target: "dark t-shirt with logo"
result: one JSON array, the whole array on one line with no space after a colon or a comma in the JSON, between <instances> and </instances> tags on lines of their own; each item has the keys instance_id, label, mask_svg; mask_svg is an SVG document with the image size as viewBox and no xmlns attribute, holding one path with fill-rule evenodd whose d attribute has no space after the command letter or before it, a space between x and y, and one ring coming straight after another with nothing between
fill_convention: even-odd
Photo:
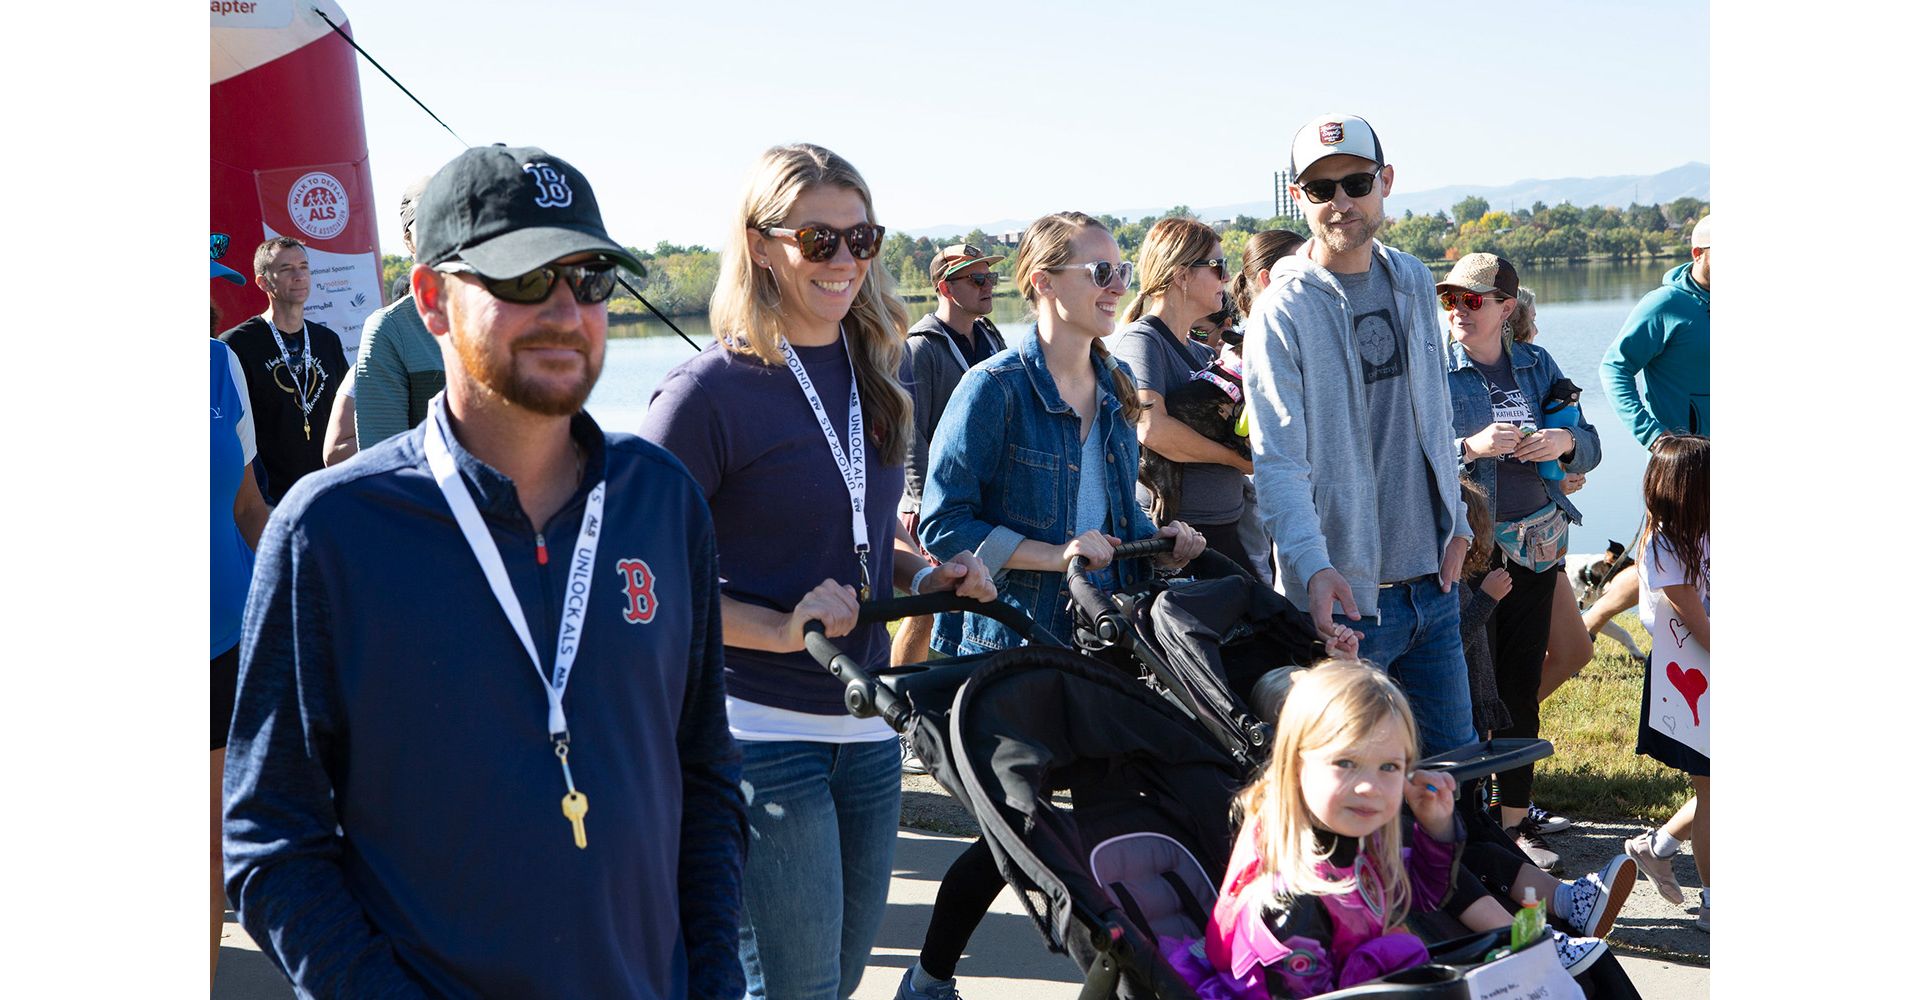
<instances>
[{"instance_id":1,"label":"dark t-shirt with logo","mask_svg":"<svg viewBox=\"0 0 1920 1000\"><path fill-rule=\"evenodd\" d=\"M323 467L323 445L333 402L349 366L337 333L320 324L307 321L303 331L279 331L287 352L283 355L265 318L256 315L219 336L237 356L246 379L258 447L257 480L266 503L275 505L299 478ZM302 395L312 404L303 410Z\"/></svg>"},{"instance_id":2,"label":"dark t-shirt with logo","mask_svg":"<svg viewBox=\"0 0 1920 1000\"><path fill-rule=\"evenodd\" d=\"M1439 499L1420 441L1413 411L1406 327L1395 308L1392 285L1380 260L1376 256L1368 273L1337 275L1353 311L1353 335L1366 391L1381 543L1380 582L1396 582L1438 572L1442 516Z\"/></svg>"},{"instance_id":3,"label":"dark t-shirt with logo","mask_svg":"<svg viewBox=\"0 0 1920 1000\"><path fill-rule=\"evenodd\" d=\"M1548 503L1545 486L1534 463L1503 456L1498 458L1494 518L1499 521L1512 521L1537 511ZM1517 386L1510 355L1503 353L1501 360L1492 366L1468 359L1488 383L1493 420L1520 426L1537 424L1537 419L1523 391Z\"/></svg>"}]
</instances>

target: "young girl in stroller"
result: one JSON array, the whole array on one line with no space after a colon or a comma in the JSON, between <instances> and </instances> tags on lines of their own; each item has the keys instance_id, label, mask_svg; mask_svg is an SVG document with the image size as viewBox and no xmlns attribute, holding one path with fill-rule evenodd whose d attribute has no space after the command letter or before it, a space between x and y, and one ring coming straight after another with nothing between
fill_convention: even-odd
<instances>
[{"instance_id":1,"label":"young girl in stroller","mask_svg":"<svg viewBox=\"0 0 1920 1000\"><path fill-rule=\"evenodd\" d=\"M1388 675L1362 662L1328 661L1297 675L1278 717L1272 756L1265 771L1235 803L1243 824L1203 941L1163 941L1163 954L1201 996L1226 998L1305 997L1354 985L1428 961L1427 947L1403 926L1408 913L1436 909L1446 900L1466 833L1454 811L1455 781L1444 772L1407 771L1418 750L1411 709ZM1605 947L1598 941L1562 938L1551 930L1570 973L1583 970ZM1412 823L1401 823L1403 800L1412 814Z\"/></svg>"}]
</instances>

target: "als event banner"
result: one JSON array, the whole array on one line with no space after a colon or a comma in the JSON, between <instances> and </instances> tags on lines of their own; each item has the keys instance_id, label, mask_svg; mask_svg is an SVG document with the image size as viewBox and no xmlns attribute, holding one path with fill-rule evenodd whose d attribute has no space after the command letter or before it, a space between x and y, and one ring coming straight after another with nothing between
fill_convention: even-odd
<instances>
[{"instance_id":1,"label":"als event banner","mask_svg":"<svg viewBox=\"0 0 1920 1000\"><path fill-rule=\"evenodd\" d=\"M212 0L210 62L210 231L229 234L232 246L224 263L251 277L253 250L265 239L284 234L307 243L313 278L306 316L337 331L350 358L356 353L364 320L383 304L376 223L355 51L327 25L320 12L351 35L345 14L333 0ZM212 295L225 327L266 310L266 297L257 287L213 282Z\"/></svg>"}]
</instances>

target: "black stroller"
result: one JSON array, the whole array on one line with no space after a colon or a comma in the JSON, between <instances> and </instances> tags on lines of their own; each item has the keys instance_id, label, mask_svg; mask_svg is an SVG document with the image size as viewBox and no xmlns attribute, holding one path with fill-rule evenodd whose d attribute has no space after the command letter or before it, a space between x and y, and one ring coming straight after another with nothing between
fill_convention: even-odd
<instances>
[{"instance_id":1,"label":"black stroller","mask_svg":"<svg viewBox=\"0 0 1920 1000\"><path fill-rule=\"evenodd\" d=\"M1134 623L1167 608L1158 625L1165 646L1172 632L1238 650L1247 643L1294 644L1294 662L1311 662L1311 626L1301 655L1298 623L1268 616L1243 635L1180 624L1164 594L1108 596L1069 581L1082 611L1081 643L1119 648L1138 662L1142 682L1115 668L1115 657L1044 645L941 661L930 668L872 678L810 627L808 650L848 685L847 705L856 716L879 715L908 738L934 778L974 814L1000 872L1016 890L1053 951L1068 953L1088 975L1083 997L1191 998L1195 994L1159 953L1162 938L1202 936L1231 847L1230 802L1263 760L1270 734L1233 688L1252 688L1240 671L1196 667L1192 649L1169 657ZM1498 944L1498 931L1433 944L1434 963L1329 996L1453 997L1470 995L1453 962L1468 963ZM961 609L989 615L1031 640L1051 641L1014 608L932 595L864 606L862 622ZM1463 780L1512 764L1526 751L1504 746L1446 763ZM1118 557L1152 553L1159 544L1121 545ZM1053 801L1065 791L1071 807Z\"/></svg>"}]
</instances>

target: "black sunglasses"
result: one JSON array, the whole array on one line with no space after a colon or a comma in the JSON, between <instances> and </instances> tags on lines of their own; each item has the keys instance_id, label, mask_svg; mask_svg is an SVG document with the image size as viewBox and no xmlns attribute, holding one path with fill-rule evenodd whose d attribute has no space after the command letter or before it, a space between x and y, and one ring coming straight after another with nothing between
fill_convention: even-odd
<instances>
[{"instance_id":1,"label":"black sunglasses","mask_svg":"<svg viewBox=\"0 0 1920 1000\"><path fill-rule=\"evenodd\" d=\"M227 234L213 233L210 237L210 259L217 260L222 259L230 247L230 238Z\"/></svg>"},{"instance_id":2,"label":"black sunglasses","mask_svg":"<svg viewBox=\"0 0 1920 1000\"><path fill-rule=\"evenodd\" d=\"M1227 258L1220 257L1187 264L1186 267L1205 267L1212 268L1219 279L1223 281L1228 279Z\"/></svg>"},{"instance_id":3,"label":"black sunglasses","mask_svg":"<svg viewBox=\"0 0 1920 1000\"><path fill-rule=\"evenodd\" d=\"M886 231L884 227L862 221L843 230L821 225L804 226L797 229L766 227L760 230L763 235L774 238L791 238L797 243L805 260L817 263L827 262L835 256L843 237L852 256L857 260L869 260L879 251Z\"/></svg>"},{"instance_id":4,"label":"black sunglasses","mask_svg":"<svg viewBox=\"0 0 1920 1000\"><path fill-rule=\"evenodd\" d=\"M1322 179L1298 183L1310 203L1324 204L1333 199L1336 184L1351 198L1360 198L1369 195L1382 168L1378 166L1369 171L1351 174L1337 179Z\"/></svg>"},{"instance_id":5,"label":"black sunglasses","mask_svg":"<svg viewBox=\"0 0 1920 1000\"><path fill-rule=\"evenodd\" d=\"M550 265L513 277L494 279L482 275L469 264L455 260L436 265L433 269L444 273L473 275L496 299L519 304L538 304L546 301L556 282L565 278L577 303L589 305L605 302L612 294L617 278L615 266L611 261L598 260L570 265Z\"/></svg>"},{"instance_id":6,"label":"black sunglasses","mask_svg":"<svg viewBox=\"0 0 1920 1000\"><path fill-rule=\"evenodd\" d=\"M949 282L958 281L972 282L977 288L984 289L992 287L1001 279L998 274L990 272L949 277L944 279Z\"/></svg>"}]
</instances>

